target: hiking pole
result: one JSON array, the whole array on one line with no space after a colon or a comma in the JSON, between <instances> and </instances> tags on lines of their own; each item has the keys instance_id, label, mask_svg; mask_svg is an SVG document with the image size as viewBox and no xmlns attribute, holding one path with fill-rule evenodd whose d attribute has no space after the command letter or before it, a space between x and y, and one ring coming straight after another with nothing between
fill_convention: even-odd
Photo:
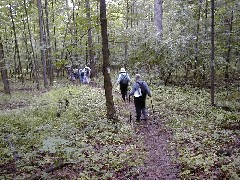
<instances>
[{"instance_id":1,"label":"hiking pole","mask_svg":"<svg viewBox=\"0 0 240 180\"><path fill-rule=\"evenodd\" d=\"M151 103L153 115L154 115L154 111L153 100L152 102L153 97L151 95ZM152 78L151 76L150 81L151 87L152 85Z\"/></svg>"},{"instance_id":2,"label":"hiking pole","mask_svg":"<svg viewBox=\"0 0 240 180\"><path fill-rule=\"evenodd\" d=\"M130 94L129 96L129 110L130 116L129 114L130 118L129 116L129 121L131 124L132 118L132 116L130 106Z\"/></svg>"},{"instance_id":3,"label":"hiking pole","mask_svg":"<svg viewBox=\"0 0 240 180\"><path fill-rule=\"evenodd\" d=\"M152 100L152 97L151 99L151 103L153 115L154 115L154 108Z\"/></svg>"}]
</instances>

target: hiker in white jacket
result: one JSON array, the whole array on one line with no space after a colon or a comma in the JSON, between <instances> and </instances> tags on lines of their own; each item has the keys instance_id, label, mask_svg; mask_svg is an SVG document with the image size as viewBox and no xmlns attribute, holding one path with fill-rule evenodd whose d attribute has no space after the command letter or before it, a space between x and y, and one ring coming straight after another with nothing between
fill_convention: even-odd
<instances>
[{"instance_id":1,"label":"hiker in white jacket","mask_svg":"<svg viewBox=\"0 0 240 180\"><path fill-rule=\"evenodd\" d=\"M119 72L117 83L120 84L120 89L122 96L123 101L125 101L125 100L127 96L128 87L130 80L129 74L126 72L124 68L121 68L120 73Z\"/></svg>"}]
</instances>

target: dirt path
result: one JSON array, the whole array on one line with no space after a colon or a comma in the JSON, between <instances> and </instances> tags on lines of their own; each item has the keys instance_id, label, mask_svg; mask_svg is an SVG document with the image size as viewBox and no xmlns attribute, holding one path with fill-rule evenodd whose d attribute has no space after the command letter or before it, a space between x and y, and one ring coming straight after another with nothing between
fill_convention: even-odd
<instances>
[{"instance_id":1,"label":"dirt path","mask_svg":"<svg viewBox=\"0 0 240 180\"><path fill-rule=\"evenodd\" d=\"M167 129L164 124L165 120L160 117L158 112L153 113L152 109L148 106L149 112L149 118L146 123L144 120L139 123L135 123L135 112L134 103L133 102L124 104L122 104L122 110L126 110L126 107L131 111L133 128L135 129L136 133L144 139L145 148L149 156L146 158L142 167L139 167L139 173L137 177L134 177L134 179L145 180L179 180L181 179L179 175L180 173L180 169L179 165L173 162L174 157L172 157L171 153L168 146L171 138L171 130ZM122 96L116 91L112 93L120 98Z\"/></svg>"},{"instance_id":2,"label":"dirt path","mask_svg":"<svg viewBox=\"0 0 240 180\"><path fill-rule=\"evenodd\" d=\"M165 180L175 180L180 179L179 177L180 169L177 165L173 163L171 155L168 149L168 145L171 135L171 134L164 126L159 123L160 119L158 119L154 120L152 115L150 115L150 117L147 123L142 122L140 125L136 124L135 126L137 133L138 133L142 136L143 136L145 147L148 152L148 156L145 161L143 166L139 168L140 172L138 178L142 180L156 180L160 179Z\"/></svg>"},{"instance_id":3,"label":"dirt path","mask_svg":"<svg viewBox=\"0 0 240 180\"><path fill-rule=\"evenodd\" d=\"M172 136L171 134L171 130L167 129L164 125L165 120L160 117L158 111L153 114L152 109L148 107L148 110L152 112L149 113L149 118L146 123L144 120L139 123L135 123L135 111L134 104L130 102L130 107L128 103L128 107L131 111L132 116L133 126L137 134L143 138L146 151L147 151L148 155L142 167L139 167L139 174L137 179L142 180L179 180L180 178L179 173L180 175L180 167L173 162L174 157L171 156L172 152L170 152L168 147L170 140Z\"/></svg>"}]
</instances>

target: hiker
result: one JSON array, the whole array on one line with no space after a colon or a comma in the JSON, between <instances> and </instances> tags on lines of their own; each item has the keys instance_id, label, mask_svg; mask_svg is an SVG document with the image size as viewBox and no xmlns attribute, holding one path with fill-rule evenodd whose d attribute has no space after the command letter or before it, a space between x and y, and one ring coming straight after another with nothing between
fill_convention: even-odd
<instances>
[{"instance_id":1,"label":"hiker","mask_svg":"<svg viewBox=\"0 0 240 180\"><path fill-rule=\"evenodd\" d=\"M75 69L74 67L72 73L73 71L73 82L76 83L76 81L79 77L78 74L78 70L75 66Z\"/></svg>"},{"instance_id":2,"label":"hiker","mask_svg":"<svg viewBox=\"0 0 240 180\"><path fill-rule=\"evenodd\" d=\"M125 99L127 95L128 87L130 80L130 78L128 74L125 70L126 69L122 68L120 70L120 74L119 72L117 83L120 84L120 89L122 96L123 101L125 101Z\"/></svg>"},{"instance_id":3,"label":"hiker","mask_svg":"<svg viewBox=\"0 0 240 180\"><path fill-rule=\"evenodd\" d=\"M71 66L72 67L68 67L67 71L69 78L70 81L74 82L75 80L74 72L73 71L73 67Z\"/></svg>"},{"instance_id":4,"label":"hiker","mask_svg":"<svg viewBox=\"0 0 240 180\"><path fill-rule=\"evenodd\" d=\"M135 82L133 83L131 92L129 94L129 99L133 94L134 98L134 103L136 111L136 121L139 122L141 117L141 112L143 115L143 117L145 121L147 120L146 103L146 97L147 95L151 97L151 92L146 82L141 80L141 78L140 74L136 74L135 77Z\"/></svg>"},{"instance_id":5,"label":"hiker","mask_svg":"<svg viewBox=\"0 0 240 180\"><path fill-rule=\"evenodd\" d=\"M79 77L80 83L83 83L84 73L83 69L80 68L79 71Z\"/></svg>"},{"instance_id":6,"label":"hiker","mask_svg":"<svg viewBox=\"0 0 240 180\"><path fill-rule=\"evenodd\" d=\"M83 70L84 72L83 83L89 84L90 82L90 76L91 70L87 65Z\"/></svg>"}]
</instances>

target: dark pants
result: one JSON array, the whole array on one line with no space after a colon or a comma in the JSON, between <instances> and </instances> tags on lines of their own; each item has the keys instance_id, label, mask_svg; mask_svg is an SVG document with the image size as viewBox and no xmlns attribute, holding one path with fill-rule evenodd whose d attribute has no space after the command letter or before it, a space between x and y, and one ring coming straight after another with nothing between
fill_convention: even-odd
<instances>
[{"instance_id":1,"label":"dark pants","mask_svg":"<svg viewBox=\"0 0 240 180\"><path fill-rule=\"evenodd\" d=\"M120 83L120 89L122 96L122 98L125 102L126 95L127 97L128 84L124 84Z\"/></svg>"},{"instance_id":2,"label":"dark pants","mask_svg":"<svg viewBox=\"0 0 240 180\"><path fill-rule=\"evenodd\" d=\"M142 112L145 120L147 118L146 109L146 96L144 93L142 96L138 97L134 97L134 101L136 112L136 116L137 122L138 120L139 122L141 115Z\"/></svg>"}]
</instances>

